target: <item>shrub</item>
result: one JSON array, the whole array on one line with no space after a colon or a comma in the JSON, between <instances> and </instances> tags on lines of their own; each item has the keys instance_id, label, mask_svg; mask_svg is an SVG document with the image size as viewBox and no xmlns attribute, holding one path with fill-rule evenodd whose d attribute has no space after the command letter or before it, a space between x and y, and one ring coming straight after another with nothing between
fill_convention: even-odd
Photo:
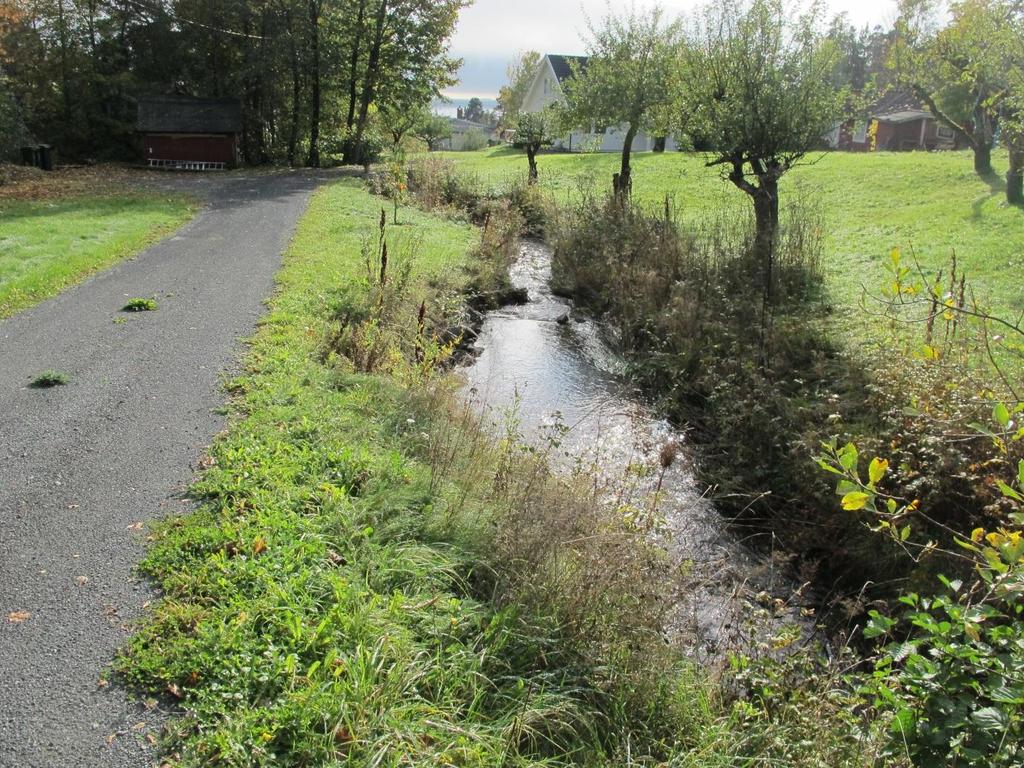
<instances>
[{"instance_id":1,"label":"shrub","mask_svg":"<svg viewBox=\"0 0 1024 768\"><path fill-rule=\"evenodd\" d=\"M463 140L462 147L462 151L477 151L487 146L487 136L479 129L473 128L466 132Z\"/></svg>"},{"instance_id":2,"label":"shrub","mask_svg":"<svg viewBox=\"0 0 1024 768\"><path fill-rule=\"evenodd\" d=\"M864 691L874 696L874 706L892 714L889 754L908 756L916 766L1017 766L1024 758L1024 584L1024 539L1019 528L1024 522L1024 460L1019 461L1011 484L1001 480L998 484L1012 509L1009 526L988 532L981 526L949 543L958 550L946 552L974 566L965 575L968 582L939 576L942 587L932 595L906 594L901 597L902 611L894 619L874 609L863 636L887 640ZM891 464L887 458L873 457L864 476L858 450L850 443L842 448L830 443L818 463L839 479L836 489L845 511L865 511L873 529L905 545L911 545L912 526L925 517L918 500L904 502L882 489ZM1024 413L1024 404L1011 411L999 403L995 407L997 440L1003 449L1024 439L1024 430L1011 425L1011 415ZM924 554L938 550L936 541L922 546Z\"/></svg>"}]
</instances>

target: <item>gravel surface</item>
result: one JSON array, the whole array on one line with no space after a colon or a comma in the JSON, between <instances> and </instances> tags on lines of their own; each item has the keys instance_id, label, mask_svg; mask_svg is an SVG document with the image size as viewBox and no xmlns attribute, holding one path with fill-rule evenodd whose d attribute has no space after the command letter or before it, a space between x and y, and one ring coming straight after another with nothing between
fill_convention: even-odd
<instances>
[{"instance_id":1,"label":"gravel surface","mask_svg":"<svg viewBox=\"0 0 1024 768\"><path fill-rule=\"evenodd\" d=\"M223 373L236 368L243 345L262 312L284 249L316 183L330 177L326 172L170 176L159 184L206 198L209 204L179 233L53 299L0 323L0 767L43 768L152 765L154 758L151 742L166 717L163 703L151 711L105 680L109 663L154 591L133 572L145 546L145 521L185 508L183 497L205 448L225 421L216 412L226 399L219 386ZM71 378L66 385L38 390L27 386L42 370L60 370ZM155 312L121 313L127 298L153 296L159 304Z\"/></svg>"}]
</instances>

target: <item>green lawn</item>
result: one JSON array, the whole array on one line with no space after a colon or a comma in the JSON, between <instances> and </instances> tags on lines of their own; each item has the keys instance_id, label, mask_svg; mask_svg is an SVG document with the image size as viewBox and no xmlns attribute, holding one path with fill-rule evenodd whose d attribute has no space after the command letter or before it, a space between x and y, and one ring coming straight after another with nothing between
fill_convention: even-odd
<instances>
[{"instance_id":1,"label":"green lawn","mask_svg":"<svg viewBox=\"0 0 1024 768\"><path fill-rule=\"evenodd\" d=\"M121 259L132 255L179 226L192 215L195 206L184 197L126 196L86 197L46 200L0 200L0 318L9 316L57 293Z\"/></svg>"},{"instance_id":2,"label":"green lawn","mask_svg":"<svg viewBox=\"0 0 1024 768\"><path fill-rule=\"evenodd\" d=\"M976 287L984 291L994 306L1015 314L1024 311L1024 289L1020 277L1024 264L1024 210L1006 206L1001 186L994 188L973 173L969 152L833 154L810 155L807 165L795 169L782 181L783 207L793 199L804 199L821 214L826 230L825 269L831 291L839 303L848 306L855 304L863 286L877 287L883 273L880 265L893 246L914 251L926 266L945 267L954 251ZM676 153L660 155L645 153L634 156L634 194L639 200L660 206L669 194L684 225L731 208L745 212L749 206L746 196L704 164L703 155ZM616 154L548 154L538 158L541 183L559 199L571 199L581 187L610 188L611 175L619 160ZM515 149L497 148L476 152L444 154L492 186L525 175L526 157ZM995 162L998 173L1005 172L1006 154L997 153Z\"/></svg>"}]
</instances>

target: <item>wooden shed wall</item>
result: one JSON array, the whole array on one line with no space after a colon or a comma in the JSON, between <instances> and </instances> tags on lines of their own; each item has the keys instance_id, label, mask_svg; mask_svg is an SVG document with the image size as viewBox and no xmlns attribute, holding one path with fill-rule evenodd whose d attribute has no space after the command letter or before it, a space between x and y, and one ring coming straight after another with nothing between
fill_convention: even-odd
<instances>
[{"instance_id":1,"label":"wooden shed wall","mask_svg":"<svg viewBox=\"0 0 1024 768\"><path fill-rule=\"evenodd\" d=\"M142 138L144 161L155 160L167 160L193 162L213 162L231 165L235 163L235 135L211 134L144 134Z\"/></svg>"}]
</instances>

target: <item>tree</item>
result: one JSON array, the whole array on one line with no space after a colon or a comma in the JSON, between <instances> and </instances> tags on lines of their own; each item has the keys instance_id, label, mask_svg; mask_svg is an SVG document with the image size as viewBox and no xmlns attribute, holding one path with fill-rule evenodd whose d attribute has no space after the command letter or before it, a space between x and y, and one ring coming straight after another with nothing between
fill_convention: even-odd
<instances>
[{"instance_id":1,"label":"tree","mask_svg":"<svg viewBox=\"0 0 1024 768\"><path fill-rule=\"evenodd\" d=\"M633 141L640 130L666 131L681 34L679 22L663 23L663 11L656 6L651 11L639 12L634 9L620 17L610 13L599 26L590 26L589 58L585 67L574 66L574 76L566 83L567 123L579 127L598 125L624 125L626 129L618 174L613 179L615 194L628 195L631 189L631 155Z\"/></svg>"},{"instance_id":2,"label":"tree","mask_svg":"<svg viewBox=\"0 0 1024 768\"><path fill-rule=\"evenodd\" d=\"M27 133L59 147L62 157L132 157L137 95L174 92L199 96L239 97L242 109L241 149L245 162L296 161L303 153L310 165L318 165L326 148L344 140L348 162L362 162L379 143L376 116L419 112L443 88L452 84L459 62L448 55L447 45L464 0L221 0L36 0L12 3L0 1L0 59L13 99L20 107Z\"/></svg>"},{"instance_id":3,"label":"tree","mask_svg":"<svg viewBox=\"0 0 1024 768\"><path fill-rule=\"evenodd\" d=\"M505 127L514 126L541 60L541 54L535 51L527 51L516 56L508 66L506 72L508 81L499 91L497 101L501 114L500 126Z\"/></svg>"},{"instance_id":4,"label":"tree","mask_svg":"<svg viewBox=\"0 0 1024 768\"><path fill-rule=\"evenodd\" d=\"M17 149L24 142L24 127L19 107L9 90L3 74L0 70L0 160L13 158Z\"/></svg>"},{"instance_id":5,"label":"tree","mask_svg":"<svg viewBox=\"0 0 1024 768\"><path fill-rule=\"evenodd\" d=\"M425 117L424 120L415 127L413 132L416 137L422 139L427 145L429 150L434 150L439 142L451 136L451 121L445 117L431 114Z\"/></svg>"},{"instance_id":6,"label":"tree","mask_svg":"<svg viewBox=\"0 0 1024 768\"><path fill-rule=\"evenodd\" d=\"M692 31L681 68L683 120L712 146L708 166L721 166L725 177L750 197L754 208L756 232L754 251L762 269L763 292L762 331L765 327L771 301L775 244L779 222L779 181L835 125L843 96L829 82L835 65L835 48L820 33L817 7L796 19L788 19L781 0L728 0L708 10Z\"/></svg>"},{"instance_id":7,"label":"tree","mask_svg":"<svg viewBox=\"0 0 1024 768\"><path fill-rule=\"evenodd\" d=\"M1009 166L1006 175L1006 201L1012 205L1024 205L1024 61L1020 61L1009 75L1010 91L1004 104L1001 137L1008 151ZM1024 41L1019 50L1024 51Z\"/></svg>"},{"instance_id":8,"label":"tree","mask_svg":"<svg viewBox=\"0 0 1024 768\"><path fill-rule=\"evenodd\" d=\"M897 26L898 35L891 62L899 82L911 88L935 116L969 144L974 154L974 169L980 176L994 175L991 158L1001 104L1007 93L1008 56L1013 49L1014 18L1020 14L1019 5L1013 0L965 0L951 4L951 21L943 28L937 29L929 0L904 0Z\"/></svg>"},{"instance_id":9,"label":"tree","mask_svg":"<svg viewBox=\"0 0 1024 768\"><path fill-rule=\"evenodd\" d=\"M556 121L552 112L546 110L541 112L531 113L521 112L517 118L514 141L514 145L525 149L529 165L528 180L529 184L535 184L538 179L536 156L542 147L551 144L553 140L551 134Z\"/></svg>"},{"instance_id":10,"label":"tree","mask_svg":"<svg viewBox=\"0 0 1024 768\"><path fill-rule=\"evenodd\" d=\"M468 102L466 109L464 111L464 119L473 122L483 122L485 118L485 112L482 101L477 97L472 97Z\"/></svg>"},{"instance_id":11,"label":"tree","mask_svg":"<svg viewBox=\"0 0 1024 768\"><path fill-rule=\"evenodd\" d=\"M442 89L454 84L461 60L448 56L448 40L454 32L459 10L466 5L466 0L375 0L377 7L365 15L365 29L360 29L360 36L366 40L366 53L358 84L358 108L350 108L346 128L345 163L358 163L362 161L362 140L368 123L371 104L393 100L389 92L396 89L419 94L421 102L410 106L423 106ZM408 81L415 83L411 89Z\"/></svg>"}]
</instances>

